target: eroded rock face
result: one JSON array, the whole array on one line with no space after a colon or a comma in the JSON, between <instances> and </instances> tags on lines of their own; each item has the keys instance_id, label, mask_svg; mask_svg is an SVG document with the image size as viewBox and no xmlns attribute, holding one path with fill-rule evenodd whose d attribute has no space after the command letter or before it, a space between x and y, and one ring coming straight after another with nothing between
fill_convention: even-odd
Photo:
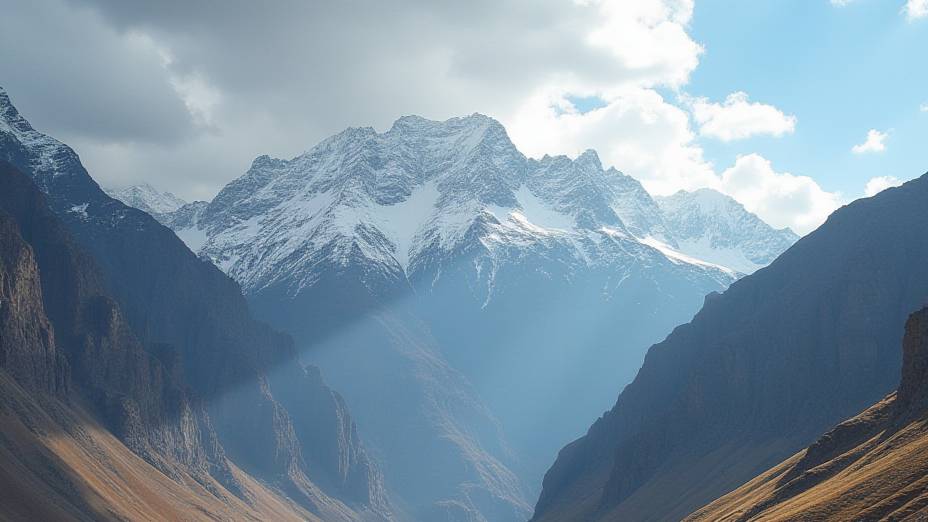
<instances>
[{"instance_id":1,"label":"eroded rock face","mask_svg":"<svg viewBox=\"0 0 928 522\"><path fill-rule=\"evenodd\" d=\"M916 413L928 410L928 307L910 316L907 323L905 335L903 339L903 360L901 380L897 395L900 408L906 411Z\"/></svg>"},{"instance_id":2,"label":"eroded rock face","mask_svg":"<svg viewBox=\"0 0 928 522\"><path fill-rule=\"evenodd\" d=\"M4 260L17 257L16 269L3 275L14 284L7 312L0 312L5 335L0 336L0 344L17 343L20 354L32 354L32 361L22 356L5 357L3 367L22 385L40 389L62 399L84 401L128 447L170 476L181 466L205 484L210 475L231 491L239 491L207 414L197 400L191 397L178 364L163 347L157 355L146 351L132 333L115 301L107 294L94 261L75 245L31 181L8 163L0 162L0 211L4 217L2 240ZM20 334L9 336L11 330Z\"/></svg>"},{"instance_id":3,"label":"eroded rock face","mask_svg":"<svg viewBox=\"0 0 928 522\"><path fill-rule=\"evenodd\" d=\"M52 326L45 313L41 291L41 281L32 249L20 237L17 224L9 215L0 214L0 366L8 372L25 388L57 394L66 393L69 385L69 373L66 360L58 350Z\"/></svg>"}]
</instances>

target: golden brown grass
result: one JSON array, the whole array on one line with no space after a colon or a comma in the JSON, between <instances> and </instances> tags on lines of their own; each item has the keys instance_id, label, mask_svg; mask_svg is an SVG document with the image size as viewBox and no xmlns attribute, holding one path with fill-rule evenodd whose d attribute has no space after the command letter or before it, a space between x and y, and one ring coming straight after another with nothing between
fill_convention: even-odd
<instances>
[{"instance_id":1,"label":"golden brown grass","mask_svg":"<svg viewBox=\"0 0 928 522\"><path fill-rule=\"evenodd\" d=\"M217 483L210 484L213 493L181 471L172 479L139 457L77 407L70 405L66 408L53 399L34 399L4 373L0 371L0 393L4 399L0 414L0 521L46 520L117 520L158 521L169 520L202 521L319 520L280 495L259 484L237 468L232 469L248 491L249 503L234 496Z\"/></svg>"},{"instance_id":2,"label":"golden brown grass","mask_svg":"<svg viewBox=\"0 0 928 522\"><path fill-rule=\"evenodd\" d=\"M846 446L839 445L839 452L826 461L810 467L803 467L809 449L804 450L691 515L689 521L819 521L928 520L928 421L918 419L901 422L885 412L892 408L895 397L891 396L847 423L870 423L873 428L862 440Z\"/></svg>"}]
</instances>

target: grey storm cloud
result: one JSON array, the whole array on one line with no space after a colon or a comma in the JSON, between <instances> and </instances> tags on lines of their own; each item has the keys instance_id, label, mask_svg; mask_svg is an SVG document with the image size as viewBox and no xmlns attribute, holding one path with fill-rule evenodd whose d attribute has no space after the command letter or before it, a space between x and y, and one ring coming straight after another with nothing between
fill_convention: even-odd
<instances>
[{"instance_id":1,"label":"grey storm cloud","mask_svg":"<svg viewBox=\"0 0 928 522\"><path fill-rule=\"evenodd\" d=\"M67 141L81 154L93 174L106 185L118 186L146 180L189 198L209 197L228 180L241 174L257 154L291 157L346 126L371 126L383 130L398 116L414 113L437 119L480 111L500 118L542 83L559 78L602 83L632 81L655 72L626 66L607 50L589 45L587 35L598 22L596 9L561 0L445 2L307 1L203 1L37 0L33 2L4 1L0 29L0 81L23 112L39 128Z\"/></svg>"},{"instance_id":2,"label":"grey storm cloud","mask_svg":"<svg viewBox=\"0 0 928 522\"><path fill-rule=\"evenodd\" d=\"M85 11L63 9L58 3L39 1L33 2L4 2L0 19L0 82L35 123L64 136L82 136L108 142L138 141L161 144L175 143L188 137L192 131L190 113L171 87L157 62L126 52L125 42L112 34L89 31L94 17Z\"/></svg>"}]
</instances>

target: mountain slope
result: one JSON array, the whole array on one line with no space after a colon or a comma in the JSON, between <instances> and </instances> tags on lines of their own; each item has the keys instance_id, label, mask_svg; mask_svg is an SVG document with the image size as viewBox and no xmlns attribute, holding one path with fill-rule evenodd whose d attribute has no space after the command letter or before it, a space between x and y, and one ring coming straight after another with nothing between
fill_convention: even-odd
<instances>
[{"instance_id":1,"label":"mountain slope","mask_svg":"<svg viewBox=\"0 0 928 522\"><path fill-rule=\"evenodd\" d=\"M499 122L478 114L442 122L404 116L383 134L368 128L345 130L289 161L259 156L244 175L228 184L208 205L190 204L166 219L188 245L241 283L257 315L294 336L306 359L320 365L354 410L364 436L377 446L388 475L399 469L391 482L416 504L445 503L447 495L411 478L439 475L459 481L439 488L446 492L480 483L490 497L512 505L515 518L528 516L524 500L514 502L512 474L522 478L522 490L534 497L545 466L562 446L614 401L616 387L631 379L647 346L663 338L672 326L691 317L707 292L721 290L738 277L737 271L682 253L658 203L633 178L603 166L593 150L572 159L563 156L529 160L514 147ZM446 440L455 442L416 472L404 448L443 446ZM398 422L383 405L410 405L424 412L412 421ZM742 236L771 234L758 226ZM408 436L407 422L416 423L415 437ZM472 494L451 495L455 503ZM420 491L437 491L429 501Z\"/></svg>"},{"instance_id":2,"label":"mountain slope","mask_svg":"<svg viewBox=\"0 0 928 522\"><path fill-rule=\"evenodd\" d=\"M174 469L171 477L139 457L80 408L49 397L38 398L15 382L5 370L0 370L0 391L5 399L0 404L0 416L2 440L0 444L0 520L218 520L320 520L257 482L234 467L230 468L234 479L247 494L247 500L240 499L214 480L200 481L182 469Z\"/></svg>"},{"instance_id":3,"label":"mountain slope","mask_svg":"<svg viewBox=\"0 0 928 522\"><path fill-rule=\"evenodd\" d=\"M146 353L129 330L118 308L102 287L93 262L74 245L29 179L4 162L0 162L0 398L0 481L3 485L0 518L12 520L72 520L196 518L204 520L218 518L259 520L268 517L284 520L316 519L310 514L261 486L228 461L214 431L208 414L191 394L166 349L157 354Z\"/></svg>"},{"instance_id":4,"label":"mountain slope","mask_svg":"<svg viewBox=\"0 0 928 522\"><path fill-rule=\"evenodd\" d=\"M767 267L735 283L723 294L710 296L693 321L677 328L665 341L651 348L637 377L621 394L614 408L592 426L587 435L565 447L546 476L534 520L666 520L678 518L733 489L813 441L824 430L892 391L900 364L898 342L907 313L928 301L928 274L921 267L928 254L928 175L870 198L857 201L835 212L822 227L799 241Z\"/></svg>"},{"instance_id":5,"label":"mountain slope","mask_svg":"<svg viewBox=\"0 0 928 522\"><path fill-rule=\"evenodd\" d=\"M322 383L317 373L295 362L296 354L289 338L252 319L238 285L190 252L175 235L148 215L108 197L87 174L72 149L34 130L0 89L0 156L28 174L44 194L52 211L83 250L89 253L99 269L100 284L113 299L95 310L105 318L117 306L127 331L137 339L142 351L169 362L173 372L181 373L209 418L217 440L225 455L245 472L273 486L325 520L391 519L379 471L363 449L342 401ZM103 384L120 377L128 388L140 385L128 374L102 372L90 375ZM158 396L139 391L144 405L159 406ZM118 362L124 353L98 353L102 362ZM332 426L317 422L322 414L339 422ZM175 438L164 439L170 451ZM131 447L145 458L144 448Z\"/></svg>"},{"instance_id":6,"label":"mountain slope","mask_svg":"<svg viewBox=\"0 0 928 522\"><path fill-rule=\"evenodd\" d=\"M687 520L735 521L741 520L924 520L928 514L928 408L928 307L912 315L907 322L903 346L902 381L898 390L862 413L838 425L809 447L727 495L694 513Z\"/></svg>"}]
</instances>

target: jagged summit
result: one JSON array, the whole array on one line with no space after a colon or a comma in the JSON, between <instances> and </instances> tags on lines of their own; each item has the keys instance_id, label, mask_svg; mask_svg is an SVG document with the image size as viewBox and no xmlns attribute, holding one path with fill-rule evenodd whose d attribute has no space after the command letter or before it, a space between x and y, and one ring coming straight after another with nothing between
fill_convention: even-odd
<instances>
[{"instance_id":1,"label":"jagged summit","mask_svg":"<svg viewBox=\"0 0 928 522\"><path fill-rule=\"evenodd\" d=\"M594 149L586 149L583 153L576 158L576 162L583 164L589 164L591 168L601 171L603 170L602 164L598 154Z\"/></svg>"},{"instance_id":2,"label":"jagged summit","mask_svg":"<svg viewBox=\"0 0 928 522\"><path fill-rule=\"evenodd\" d=\"M428 127L442 126L480 128L503 128L502 124L497 120L491 117L478 112L475 112L470 115L450 118L446 120L434 120L418 115L407 115L399 117L392 125L391 130L408 129L420 129Z\"/></svg>"},{"instance_id":3,"label":"jagged summit","mask_svg":"<svg viewBox=\"0 0 928 522\"><path fill-rule=\"evenodd\" d=\"M188 203L170 192L162 192L147 183L143 183L116 190L112 189L105 189L108 195L128 205L148 213L157 219L164 214L176 211Z\"/></svg>"},{"instance_id":4,"label":"jagged summit","mask_svg":"<svg viewBox=\"0 0 928 522\"><path fill-rule=\"evenodd\" d=\"M678 248L698 258L730 267L743 273L748 274L769 263L799 238L788 228L776 230L749 212L739 203L731 197L711 189L703 188L692 192L680 191L670 196L655 198L673 232Z\"/></svg>"},{"instance_id":5,"label":"jagged summit","mask_svg":"<svg viewBox=\"0 0 928 522\"><path fill-rule=\"evenodd\" d=\"M0 147L14 148L18 150L18 154L24 156L32 170L38 174L36 181L40 186L47 186L49 177L70 173L80 164L76 153L68 147L57 140L35 130L31 124L23 117L12 103L6 91L0 88Z\"/></svg>"},{"instance_id":6,"label":"jagged summit","mask_svg":"<svg viewBox=\"0 0 928 522\"><path fill-rule=\"evenodd\" d=\"M595 264L635 250L675 263L689 263L701 270L715 270L724 280L726 271L746 273L771 260L788 245L766 237L776 233L757 219L747 234L770 246L764 253L730 254L742 245L724 245L725 255L712 256L713 243L688 252L689 242L679 240L657 203L637 181L613 168L605 170L596 152L589 149L573 160L565 156L546 156L539 160L528 159L514 147L501 123L482 114L437 121L415 116L400 117L387 132L379 133L370 128L348 128L289 161L260 155L245 174L225 187L196 220L202 233L181 232L186 236L207 237L195 247L251 290L297 275L296 288L312 283L325 264L345 265L351 258L372 261L383 279L406 279L460 247L472 231L484 248L493 252L500 241L524 245L561 242L578 262ZM726 219L734 224L748 214L736 203ZM329 263L319 263L321 252L328 252ZM694 232L688 230L680 239L690 240ZM624 241L635 245L617 247Z\"/></svg>"}]
</instances>

